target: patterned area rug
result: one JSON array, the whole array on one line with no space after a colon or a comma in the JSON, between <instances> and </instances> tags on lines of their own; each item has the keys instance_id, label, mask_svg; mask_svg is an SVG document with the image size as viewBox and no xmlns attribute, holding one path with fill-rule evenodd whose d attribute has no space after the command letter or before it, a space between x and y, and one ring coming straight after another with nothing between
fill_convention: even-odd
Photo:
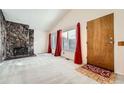
<instances>
[{"instance_id":1,"label":"patterned area rug","mask_svg":"<svg viewBox=\"0 0 124 93\"><path fill-rule=\"evenodd\" d=\"M87 64L85 65L84 65L76 69L77 71L95 80L100 83L109 84L109 83L113 83L115 80L115 74L112 72L108 70L97 67L92 65Z\"/></svg>"}]
</instances>

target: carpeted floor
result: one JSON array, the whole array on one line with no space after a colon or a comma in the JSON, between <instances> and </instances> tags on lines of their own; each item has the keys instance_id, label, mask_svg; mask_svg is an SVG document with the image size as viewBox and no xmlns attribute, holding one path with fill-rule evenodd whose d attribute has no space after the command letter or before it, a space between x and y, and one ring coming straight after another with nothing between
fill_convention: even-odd
<instances>
[{"instance_id":1,"label":"carpeted floor","mask_svg":"<svg viewBox=\"0 0 124 93\"><path fill-rule=\"evenodd\" d=\"M3 84L38 84L98 84L98 82L93 79L90 78L86 76L81 74L75 70L75 69L79 67L79 65L75 65L72 60L66 60L65 58L59 57L54 57L53 55L49 54L45 53L47 54L40 54L34 57L21 58L19 59L8 60L1 63L0 64L0 83ZM113 83L124 83L124 76L118 75L117 74L116 81Z\"/></svg>"}]
</instances>

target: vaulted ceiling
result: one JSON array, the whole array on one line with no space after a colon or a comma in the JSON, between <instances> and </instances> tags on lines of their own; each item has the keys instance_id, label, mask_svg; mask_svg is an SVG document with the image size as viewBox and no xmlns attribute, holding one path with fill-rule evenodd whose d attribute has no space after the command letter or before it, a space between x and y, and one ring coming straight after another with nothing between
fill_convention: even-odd
<instances>
[{"instance_id":1,"label":"vaulted ceiling","mask_svg":"<svg viewBox=\"0 0 124 93\"><path fill-rule=\"evenodd\" d=\"M6 20L7 20L19 23L27 24L31 27L30 28L37 30L46 31L48 31L58 23L70 10L56 9L4 9L2 10Z\"/></svg>"}]
</instances>

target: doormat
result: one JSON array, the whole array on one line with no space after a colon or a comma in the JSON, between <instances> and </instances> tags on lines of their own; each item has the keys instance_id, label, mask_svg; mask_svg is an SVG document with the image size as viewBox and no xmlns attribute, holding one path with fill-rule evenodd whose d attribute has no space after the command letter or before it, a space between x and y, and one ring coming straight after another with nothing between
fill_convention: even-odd
<instances>
[{"instance_id":1,"label":"doormat","mask_svg":"<svg viewBox=\"0 0 124 93\"><path fill-rule=\"evenodd\" d=\"M115 74L112 72L108 70L97 67L92 65L87 64L85 65L84 65L76 69L77 71L95 80L100 83L106 84L110 84L114 82L115 80Z\"/></svg>"}]
</instances>

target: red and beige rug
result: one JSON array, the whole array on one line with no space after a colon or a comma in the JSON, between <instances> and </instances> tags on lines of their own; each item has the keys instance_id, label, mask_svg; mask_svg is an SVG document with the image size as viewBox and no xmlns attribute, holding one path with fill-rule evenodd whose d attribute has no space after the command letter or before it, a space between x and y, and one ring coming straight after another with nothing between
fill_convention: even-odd
<instances>
[{"instance_id":1,"label":"red and beige rug","mask_svg":"<svg viewBox=\"0 0 124 93\"><path fill-rule=\"evenodd\" d=\"M112 72L108 70L97 67L93 65L87 64L85 65L84 65L76 69L77 71L95 80L100 83L109 84L114 82L115 80L115 74Z\"/></svg>"}]
</instances>

